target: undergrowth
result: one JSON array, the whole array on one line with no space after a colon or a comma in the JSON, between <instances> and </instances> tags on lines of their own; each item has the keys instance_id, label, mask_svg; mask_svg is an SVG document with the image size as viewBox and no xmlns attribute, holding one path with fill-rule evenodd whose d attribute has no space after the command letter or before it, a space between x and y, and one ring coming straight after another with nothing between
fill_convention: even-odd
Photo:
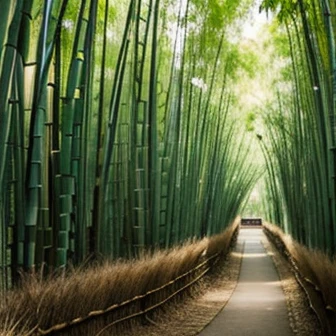
<instances>
[{"instance_id":1,"label":"undergrowth","mask_svg":"<svg viewBox=\"0 0 336 336\"><path fill-rule=\"evenodd\" d=\"M146 254L139 259L127 261L123 260L98 262L89 266L74 268L46 278L36 273L27 274L23 275L20 287L3 294L0 303L0 336L56 334L61 335L110 335L112 331L116 334L122 334L122 330L131 328L137 323L141 323L151 316L151 311L146 316L140 315L123 323L113 324L118 320L138 313L158 304L201 275L207 270L213 268L215 261L228 253L231 241L238 228L239 218L232 225L221 234L200 240L191 240L178 247ZM191 295L197 288L197 283L175 296L168 302L180 301L185 295ZM212 259L190 274L188 272L211 257L218 254L218 257ZM120 307L113 307L136 297L140 298ZM162 290L146 295L144 294L163 286ZM187 272L185 277L175 281L174 280Z\"/></svg>"}]
</instances>

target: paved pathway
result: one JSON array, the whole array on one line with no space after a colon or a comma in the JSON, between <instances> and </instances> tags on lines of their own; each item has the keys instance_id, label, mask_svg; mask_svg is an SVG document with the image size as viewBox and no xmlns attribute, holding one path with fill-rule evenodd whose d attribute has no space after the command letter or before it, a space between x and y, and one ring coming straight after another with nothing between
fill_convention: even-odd
<instances>
[{"instance_id":1,"label":"paved pathway","mask_svg":"<svg viewBox=\"0 0 336 336\"><path fill-rule=\"evenodd\" d=\"M198 335L201 336L286 336L293 335L289 323L284 295L280 284L278 275L273 264L272 260L267 254L261 242L264 236L261 229L241 229L238 239L245 244L241 271L238 284L229 302L213 321Z\"/></svg>"}]
</instances>

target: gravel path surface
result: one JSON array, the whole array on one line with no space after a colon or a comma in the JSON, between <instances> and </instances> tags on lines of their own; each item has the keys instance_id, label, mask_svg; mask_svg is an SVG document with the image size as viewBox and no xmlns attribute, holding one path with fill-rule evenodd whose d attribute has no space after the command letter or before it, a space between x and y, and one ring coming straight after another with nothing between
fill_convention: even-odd
<instances>
[{"instance_id":1,"label":"gravel path surface","mask_svg":"<svg viewBox=\"0 0 336 336\"><path fill-rule=\"evenodd\" d=\"M281 283L273 262L267 253L261 240L265 237L261 229L241 229L237 240L244 243L244 249L242 265L237 287L227 305L221 312L199 335L202 336L221 336L224 334L228 336L293 336L289 321L284 293L281 287Z\"/></svg>"},{"instance_id":2,"label":"gravel path surface","mask_svg":"<svg viewBox=\"0 0 336 336\"><path fill-rule=\"evenodd\" d=\"M123 336L191 336L198 335L202 329L212 321L222 310L228 302L237 285L241 265L243 248L243 243L238 241L235 249L230 255L228 259L223 262L217 273L207 278L200 284L199 291L193 298L189 298L179 305L171 305L167 307L163 313L158 314L144 326L136 327L128 333L123 332ZM278 273L281 280L281 284L285 297L289 322L294 334L301 336L315 336L322 335L316 317L309 307L309 303L304 293L295 278L287 262L277 251L264 235L262 242L268 254L272 258Z\"/></svg>"}]
</instances>

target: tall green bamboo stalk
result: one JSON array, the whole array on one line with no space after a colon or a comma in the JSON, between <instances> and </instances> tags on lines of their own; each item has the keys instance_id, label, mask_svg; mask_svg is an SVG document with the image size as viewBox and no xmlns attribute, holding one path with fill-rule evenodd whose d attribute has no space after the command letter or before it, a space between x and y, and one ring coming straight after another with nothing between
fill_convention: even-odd
<instances>
[{"instance_id":1,"label":"tall green bamboo stalk","mask_svg":"<svg viewBox=\"0 0 336 336\"><path fill-rule=\"evenodd\" d=\"M279 223L297 239L306 245L324 250L330 254L334 254L336 245L335 234L336 219L335 214L335 185L334 132L334 59L335 47L331 37L334 32L333 22L330 18L330 5L328 1L317 1L306 2L301 0L288 6L283 0L272 3L264 0L263 6L271 10L280 5L279 19L286 25L293 70L293 96L286 102L282 97L278 100L282 102L278 110L276 119L269 120L267 124L271 130L270 149L266 151L275 155L275 159L271 155L267 156L268 164L275 173L270 178L279 182L272 182L281 188L281 197L277 197L276 201L282 203L286 214L285 223Z\"/></svg>"},{"instance_id":2,"label":"tall green bamboo stalk","mask_svg":"<svg viewBox=\"0 0 336 336\"><path fill-rule=\"evenodd\" d=\"M189 238L214 234L224 229L237 214L252 185L252 173L246 168L242 140L237 141L238 133L233 125L231 114L233 103L230 81L234 81L230 61L233 57L227 32L237 13L247 9L249 2L203 3L191 1L165 2L157 0L137 0L116 2L92 0L73 2L66 0L19 0L4 4L0 14L0 202L0 248L1 288L5 289L16 277L18 270L44 267L45 271L71 263L78 264L90 256L133 257L151 249L179 244Z\"/></svg>"}]
</instances>

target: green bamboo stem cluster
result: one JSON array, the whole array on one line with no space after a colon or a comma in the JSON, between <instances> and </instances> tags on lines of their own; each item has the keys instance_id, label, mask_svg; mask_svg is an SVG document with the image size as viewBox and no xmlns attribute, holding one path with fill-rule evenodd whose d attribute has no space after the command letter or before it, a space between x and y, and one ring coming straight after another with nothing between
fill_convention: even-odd
<instances>
[{"instance_id":1,"label":"green bamboo stem cluster","mask_svg":"<svg viewBox=\"0 0 336 336\"><path fill-rule=\"evenodd\" d=\"M271 204L270 215L272 220L281 225L286 232L292 234L294 238L310 247L318 248L332 255L336 252L335 179L335 105L336 90L335 53L335 4L328 1L306 1L300 0L296 2L288 1L280 1L276 4L264 1L265 8L276 9L271 6L280 5L279 17L286 27L292 64L292 82L293 90L289 98L279 94L279 105L277 112L269 114L266 123L270 130L269 144L262 144L267 163Z\"/></svg>"},{"instance_id":2,"label":"green bamboo stem cluster","mask_svg":"<svg viewBox=\"0 0 336 336\"><path fill-rule=\"evenodd\" d=\"M225 31L241 8L239 1L209 4L197 1L181 1L176 12L175 2L148 0L133 0L112 5L110 1L86 0L75 2L64 0L18 0L14 2L7 1L0 13L0 189L0 249L1 287L5 288L17 278L17 271L47 264L46 269L83 261L87 256L134 257L151 248L168 247L195 236L211 235L222 231L236 215L255 179L255 174L246 163L246 152L230 116L232 99L228 84L233 81L230 48ZM176 26L174 34L168 33L172 25Z\"/></svg>"}]
</instances>

